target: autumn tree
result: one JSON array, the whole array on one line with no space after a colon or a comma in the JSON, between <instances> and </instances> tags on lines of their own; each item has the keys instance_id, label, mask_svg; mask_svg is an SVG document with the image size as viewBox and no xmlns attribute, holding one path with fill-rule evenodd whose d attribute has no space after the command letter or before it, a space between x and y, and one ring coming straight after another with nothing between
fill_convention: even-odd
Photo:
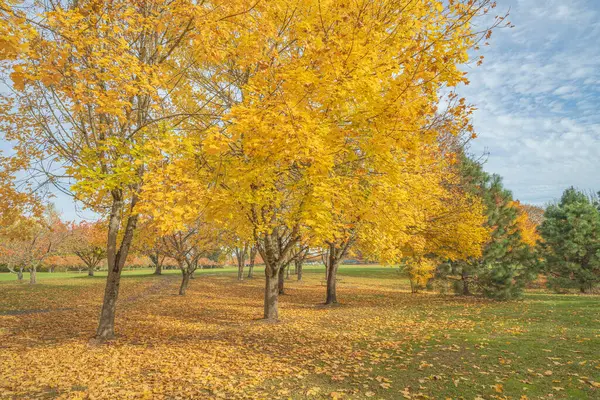
<instances>
[{"instance_id":1,"label":"autumn tree","mask_svg":"<svg viewBox=\"0 0 600 400\"><path fill-rule=\"evenodd\" d=\"M398 148L379 165L375 161L341 162L336 179L345 183L341 186L354 193L344 202L332 192L326 202L331 207L328 212L337 227L334 238L324 242L323 261L326 267L327 290L326 304L337 303L336 286L337 269L345 256L353 249L369 257L390 264L401 264L411 280L415 291L434 276L436 261L447 259L459 260L480 255L482 246L487 237L487 230L482 226L484 220L481 201L474 196L459 190L460 175L456 165L456 149L449 149L443 134L449 134L455 142L465 135L472 136L473 132L465 121L467 110L462 108L463 101L451 95L447 109L433 114L428 126L431 142L423 141L424 129L416 131L420 138L414 138L410 149ZM390 160L397 156L396 151L403 157L389 168ZM404 140L411 141L410 134L404 134ZM378 174L372 174L373 170L382 171Z\"/></svg>"},{"instance_id":2,"label":"autumn tree","mask_svg":"<svg viewBox=\"0 0 600 400\"><path fill-rule=\"evenodd\" d=\"M59 215L52 206L47 206L41 216L24 216L18 219L3 232L1 257L10 270L17 274L19 281L23 276L23 270L28 270L30 274L30 284L37 284L36 274L39 268L47 258L59 253L70 234L68 224L62 221Z\"/></svg>"},{"instance_id":3,"label":"autumn tree","mask_svg":"<svg viewBox=\"0 0 600 400\"><path fill-rule=\"evenodd\" d=\"M285 294L285 282L286 278L289 278L289 272L291 265L295 263L295 258L301 255L293 251L289 253L287 260L283 263L282 268L278 276L278 295L282 295Z\"/></svg>"},{"instance_id":4,"label":"autumn tree","mask_svg":"<svg viewBox=\"0 0 600 400\"><path fill-rule=\"evenodd\" d=\"M559 203L548 206L544 215L544 220L539 229L543 240L540 244L545 269L549 276L549 285L556 289L576 287L583 293L588 292L600 283L600 212L585 194L571 187L564 192Z\"/></svg>"},{"instance_id":5,"label":"autumn tree","mask_svg":"<svg viewBox=\"0 0 600 400\"><path fill-rule=\"evenodd\" d=\"M219 245L220 237L221 236L218 230L201 221L198 221L185 230L181 230L162 235L163 249L164 252L175 259L182 274L182 280L179 291L179 295L185 295L190 280L197 269L202 265L203 259L213 264L217 263L222 251Z\"/></svg>"},{"instance_id":6,"label":"autumn tree","mask_svg":"<svg viewBox=\"0 0 600 400\"><path fill-rule=\"evenodd\" d=\"M141 225L134 236L132 247L132 252L148 257L154 268L154 275L162 275L162 270L165 263L169 262L169 256L163 248L164 244L157 227L152 224L152 221L143 221Z\"/></svg>"},{"instance_id":7,"label":"autumn tree","mask_svg":"<svg viewBox=\"0 0 600 400\"><path fill-rule=\"evenodd\" d=\"M326 244L337 249L333 254L338 259L351 240L347 232L353 232L363 213L379 199L406 196L406 186L401 186L405 164L411 168L429 157L426 146L435 142L440 128L453 131L467 127L469 110L463 102L457 102L449 112L452 116L444 127L433 123L438 110L440 89L454 86L467 81L458 65L468 61L468 52L488 31L478 32L469 24L472 19L486 12L493 4L489 1L425 2L409 3L394 1L357 3L341 0L325 3L309 1L299 3L261 2L253 9L254 19L237 19L240 33L221 43L233 61L197 75L197 85L215 93L212 102L225 111L217 124L206 130L206 124L191 122L187 133L176 132L193 149L189 157L167 156L179 164L179 191L194 188L190 181L205 182L205 174L212 174L215 182L210 193L215 217L227 224L245 222L251 227L251 235L265 264L265 287L264 318L278 319L278 280L297 243ZM193 206L197 192L190 191L180 199L169 199L172 211L178 213ZM375 186L378 196L364 195L370 190L366 182L383 177ZM361 203L348 218L337 216L341 209ZM380 219L368 232L377 236L377 227L385 226ZM373 211L371 221L378 220ZM402 191L393 191L400 184Z\"/></svg>"},{"instance_id":8,"label":"autumn tree","mask_svg":"<svg viewBox=\"0 0 600 400\"><path fill-rule=\"evenodd\" d=\"M238 272L237 279L241 281L244 279L244 269L247 264L248 270L247 278L253 278L254 267L257 253L257 249L255 245L248 241L241 242L240 243L238 239L238 244L233 246L233 254L236 260L238 268Z\"/></svg>"},{"instance_id":9,"label":"autumn tree","mask_svg":"<svg viewBox=\"0 0 600 400\"><path fill-rule=\"evenodd\" d=\"M292 254L294 262L294 274L297 275L297 280L302 282L303 272L303 267L304 263L308 256L310 251L310 246L300 244L293 250Z\"/></svg>"},{"instance_id":10,"label":"autumn tree","mask_svg":"<svg viewBox=\"0 0 600 400\"><path fill-rule=\"evenodd\" d=\"M372 258L369 247L377 248L380 242L384 246L379 251L380 259L387 263L399 263L411 281L411 291L416 292L425 286L434 275L437 265L444 260L460 261L481 256L483 246L489 238L489 231L484 225L485 220L484 207L480 198L461 189L460 169L454 161L454 154L444 156L440 153L426 164L422 162L404 180L418 187L428 187L430 190L410 190L404 200L382 202L379 211L387 216L388 229L382 232L385 240L378 239L375 243L363 249L362 253ZM439 146L430 146L430 151L440 152Z\"/></svg>"},{"instance_id":11,"label":"autumn tree","mask_svg":"<svg viewBox=\"0 0 600 400\"><path fill-rule=\"evenodd\" d=\"M160 250L160 244L157 243L147 249L148 257L151 261L154 267L154 275L162 275L162 269L165 263L167 256L163 255L165 253ZM161 242L158 239L157 242Z\"/></svg>"},{"instance_id":12,"label":"autumn tree","mask_svg":"<svg viewBox=\"0 0 600 400\"><path fill-rule=\"evenodd\" d=\"M5 81L10 82L11 94L2 96L11 107L4 107L3 129L6 139L16 142L18 150L36 155L40 165L36 170L44 172L52 183L70 185L75 197L97 212L108 214L107 241L108 278L96 338L102 340L114 337L114 323L121 272L128 254L139 216L136 207L144 182L144 153L155 136L160 136L167 125L176 126L186 119L204 114L200 103L192 111L174 108L173 96L180 94L179 87L185 82L186 60L180 57L182 48L197 43L196 49L206 52L220 22L226 23L228 16L241 14L249 7L241 1L196 2L185 0L169 2L155 0L135 2L121 0L108 2L84 1L33 2L26 7L11 7L7 2L2 2L0 21L8 20L20 22L18 40L11 37L6 52L17 54L2 64Z\"/></svg>"},{"instance_id":13,"label":"autumn tree","mask_svg":"<svg viewBox=\"0 0 600 400\"><path fill-rule=\"evenodd\" d=\"M69 239L71 251L84 262L88 269L88 276L94 276L94 272L102 260L106 258L106 229L102 221L94 222L88 222L84 221L77 224L72 227L72 234Z\"/></svg>"}]
</instances>

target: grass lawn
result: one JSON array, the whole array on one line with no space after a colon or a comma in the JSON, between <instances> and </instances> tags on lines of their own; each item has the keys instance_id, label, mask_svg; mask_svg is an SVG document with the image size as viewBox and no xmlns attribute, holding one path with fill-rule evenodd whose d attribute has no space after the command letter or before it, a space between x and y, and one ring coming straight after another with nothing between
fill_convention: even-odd
<instances>
[{"instance_id":1,"label":"grass lawn","mask_svg":"<svg viewBox=\"0 0 600 400\"><path fill-rule=\"evenodd\" d=\"M166 271L164 276L153 276L151 270L126 271L121 285L116 340L99 347L89 347L87 343L95 328L104 286L103 273L91 279L84 274L38 273L38 285L18 284L12 274L0 274L0 399L54 398L73 399L181 398L342 399L600 399L600 296L556 295L538 291L528 293L524 300L506 303L426 293L411 296L408 283L393 269L374 266L342 266L339 273L338 300L342 303L334 307L321 306L325 293L323 267L305 266L304 281L287 280L286 295L280 296L280 323L272 324L261 321L263 278L259 268L254 279L236 282L234 268L199 271L185 297L177 296L179 271Z\"/></svg>"},{"instance_id":2,"label":"grass lawn","mask_svg":"<svg viewBox=\"0 0 600 400\"><path fill-rule=\"evenodd\" d=\"M83 270L80 272L55 272L51 273L47 272L37 272L36 278L39 283L49 279L82 278L89 279L87 270ZM144 276L153 275L154 269L146 268L148 269L138 269L126 270L123 272L123 276ZM218 269L197 270L197 274L201 274L230 273L238 270L234 268L222 268ZM0 273L0 282L13 282L17 279L15 274L9 273ZM100 278L103 280L107 277L107 270L95 271L94 278ZM168 275L178 275L182 273L177 269L171 269L169 270L163 270L163 274ZM24 271L24 281L29 282L29 273Z\"/></svg>"}]
</instances>

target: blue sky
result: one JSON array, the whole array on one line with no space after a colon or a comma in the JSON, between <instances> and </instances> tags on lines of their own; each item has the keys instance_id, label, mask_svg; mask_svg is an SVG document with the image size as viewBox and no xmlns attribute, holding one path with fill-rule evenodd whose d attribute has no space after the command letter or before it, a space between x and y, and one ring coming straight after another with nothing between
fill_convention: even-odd
<instances>
[{"instance_id":1,"label":"blue sky","mask_svg":"<svg viewBox=\"0 0 600 400\"><path fill-rule=\"evenodd\" d=\"M471 85L458 91L479 109L474 116L474 126L479 136L472 144L471 152L475 154L489 153L485 167L487 171L497 173L504 177L505 186L513 191L514 196L524 202L542 205L560 196L565 188L572 185L584 190L600 190L600 0L498 0L497 13L510 9L509 20L516 26L511 29L501 29L494 32L490 46L481 50L486 59L482 66L467 68Z\"/></svg>"},{"instance_id":2,"label":"blue sky","mask_svg":"<svg viewBox=\"0 0 600 400\"><path fill-rule=\"evenodd\" d=\"M459 88L459 93L478 108L474 116L474 126L479 136L472 144L471 151L474 155L488 154L485 170L504 176L505 186L513 191L515 197L526 203L542 205L560 196L565 188L572 185L584 190L600 190L600 0L498 0L497 14L510 9L510 21L516 26L511 29L498 29L492 37L491 46L481 49L486 61L479 67L464 67L469 74L470 86ZM72 205L72 199L62 194L53 200L66 219L80 219L93 216Z\"/></svg>"}]
</instances>

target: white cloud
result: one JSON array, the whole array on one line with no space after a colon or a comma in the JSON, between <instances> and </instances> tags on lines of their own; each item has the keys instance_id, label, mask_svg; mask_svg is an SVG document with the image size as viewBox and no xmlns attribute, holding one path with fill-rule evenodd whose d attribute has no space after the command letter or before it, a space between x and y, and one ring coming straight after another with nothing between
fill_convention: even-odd
<instances>
[{"instance_id":1,"label":"white cloud","mask_svg":"<svg viewBox=\"0 0 600 400\"><path fill-rule=\"evenodd\" d=\"M472 84L460 91L478 108L474 116L474 125L480 136L473 144L472 151L479 154L485 150L491 152L485 168L504 177L506 185L520 200L541 204L558 197L565 188L572 185L585 189L600 190L600 132L600 49L598 41L600 26L596 19L600 14L600 3L595 0L565 1L513 0L499 3L499 9L511 7L510 20L517 26L513 29L501 29L493 35L490 47L484 48L485 62L481 67L467 69Z\"/></svg>"}]
</instances>

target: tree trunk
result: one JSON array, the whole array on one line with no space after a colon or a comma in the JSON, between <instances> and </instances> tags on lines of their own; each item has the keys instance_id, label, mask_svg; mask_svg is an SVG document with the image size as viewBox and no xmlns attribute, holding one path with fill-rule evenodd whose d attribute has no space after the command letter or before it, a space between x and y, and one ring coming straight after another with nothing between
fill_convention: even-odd
<instances>
[{"instance_id":1,"label":"tree trunk","mask_svg":"<svg viewBox=\"0 0 600 400\"><path fill-rule=\"evenodd\" d=\"M329 247L327 253L328 256L326 260L326 279L327 287L326 300L325 304L328 305L337 303L337 293L336 291L337 275L338 268L341 261L345 255L348 248L351 242L349 238L345 243L343 241L341 245L336 245L336 243L329 243Z\"/></svg>"},{"instance_id":2,"label":"tree trunk","mask_svg":"<svg viewBox=\"0 0 600 400\"><path fill-rule=\"evenodd\" d=\"M189 284L189 281L191 276L192 275L187 272L182 270L182 280L181 285L179 291L179 295L183 296L184 295L186 294L186 291Z\"/></svg>"},{"instance_id":3,"label":"tree trunk","mask_svg":"<svg viewBox=\"0 0 600 400\"><path fill-rule=\"evenodd\" d=\"M279 289L278 278L281 273L280 269L273 277L268 271L268 268L265 268L265 273L266 279L265 283L264 306L264 319L272 321L278 320L278 299Z\"/></svg>"},{"instance_id":4,"label":"tree trunk","mask_svg":"<svg viewBox=\"0 0 600 400\"><path fill-rule=\"evenodd\" d=\"M278 294L280 295L284 295L285 293L285 287L284 289L285 283L285 278L284 280L285 274L285 267L281 269L280 270L278 276Z\"/></svg>"},{"instance_id":5,"label":"tree trunk","mask_svg":"<svg viewBox=\"0 0 600 400\"><path fill-rule=\"evenodd\" d=\"M21 267L17 272L17 278L19 282L22 282L23 280L23 270Z\"/></svg>"},{"instance_id":6,"label":"tree trunk","mask_svg":"<svg viewBox=\"0 0 600 400\"><path fill-rule=\"evenodd\" d=\"M330 262L330 247L328 247L325 254L322 254L322 257L323 263L325 266L325 276L326 282L328 279L329 268Z\"/></svg>"},{"instance_id":7,"label":"tree trunk","mask_svg":"<svg viewBox=\"0 0 600 400\"><path fill-rule=\"evenodd\" d=\"M327 275L327 291L326 300L325 304L327 305L337 303L336 288L336 279L338 266L338 262L330 262Z\"/></svg>"},{"instance_id":8,"label":"tree trunk","mask_svg":"<svg viewBox=\"0 0 600 400\"><path fill-rule=\"evenodd\" d=\"M298 281L302 281L303 265L303 263L301 262L297 265L296 270L297 268L297 279Z\"/></svg>"},{"instance_id":9,"label":"tree trunk","mask_svg":"<svg viewBox=\"0 0 600 400\"><path fill-rule=\"evenodd\" d=\"M248 250L248 243L244 243L242 247L236 247L234 251L236 258L238 266L238 272L237 279L241 282L244 278L244 270L246 258Z\"/></svg>"},{"instance_id":10,"label":"tree trunk","mask_svg":"<svg viewBox=\"0 0 600 400\"><path fill-rule=\"evenodd\" d=\"M156 264L154 273L152 274L157 275L162 275L162 265L160 264Z\"/></svg>"},{"instance_id":11,"label":"tree trunk","mask_svg":"<svg viewBox=\"0 0 600 400\"><path fill-rule=\"evenodd\" d=\"M465 296L469 296L471 295L469 287L468 281L464 275L463 275L462 279L463 285L463 295Z\"/></svg>"},{"instance_id":12,"label":"tree trunk","mask_svg":"<svg viewBox=\"0 0 600 400\"><path fill-rule=\"evenodd\" d=\"M265 264L265 279L264 306L264 319L273 321L278 319L278 307L279 285L280 275L284 273L283 267L287 265L291 258L290 256L294 246L300 241L299 228L296 224L291 230L275 228L271 233L261 235L257 240L257 246L261 256Z\"/></svg>"},{"instance_id":13,"label":"tree trunk","mask_svg":"<svg viewBox=\"0 0 600 400\"><path fill-rule=\"evenodd\" d=\"M114 323L116 310L116 306L118 295L121 275L120 270L113 268L109 268L109 272L105 289L103 305L100 318L99 324L96 335L97 339L110 339L114 337Z\"/></svg>"},{"instance_id":14,"label":"tree trunk","mask_svg":"<svg viewBox=\"0 0 600 400\"><path fill-rule=\"evenodd\" d=\"M138 214L133 214L128 217L124 235L118 250L117 245L118 236L121 220L121 215L123 203L120 191L116 190L111 193L113 200L109 222L107 245L107 254L108 274L98 326L95 337L96 342L114 338L114 325L121 274L133 237L138 218ZM134 194L131 204L132 210L137 202L137 198Z\"/></svg>"},{"instance_id":15,"label":"tree trunk","mask_svg":"<svg viewBox=\"0 0 600 400\"><path fill-rule=\"evenodd\" d=\"M94 266L88 266L88 276L93 277L94 275Z\"/></svg>"},{"instance_id":16,"label":"tree trunk","mask_svg":"<svg viewBox=\"0 0 600 400\"><path fill-rule=\"evenodd\" d=\"M250 248L249 261L249 265L248 278L253 278L253 273L255 262L257 251L256 245L255 245Z\"/></svg>"},{"instance_id":17,"label":"tree trunk","mask_svg":"<svg viewBox=\"0 0 600 400\"><path fill-rule=\"evenodd\" d=\"M36 284L36 267L31 267L30 270L30 284Z\"/></svg>"},{"instance_id":18,"label":"tree trunk","mask_svg":"<svg viewBox=\"0 0 600 400\"><path fill-rule=\"evenodd\" d=\"M418 292L418 289L416 283L411 279L409 279L411 290L411 294L414 294Z\"/></svg>"}]
</instances>

